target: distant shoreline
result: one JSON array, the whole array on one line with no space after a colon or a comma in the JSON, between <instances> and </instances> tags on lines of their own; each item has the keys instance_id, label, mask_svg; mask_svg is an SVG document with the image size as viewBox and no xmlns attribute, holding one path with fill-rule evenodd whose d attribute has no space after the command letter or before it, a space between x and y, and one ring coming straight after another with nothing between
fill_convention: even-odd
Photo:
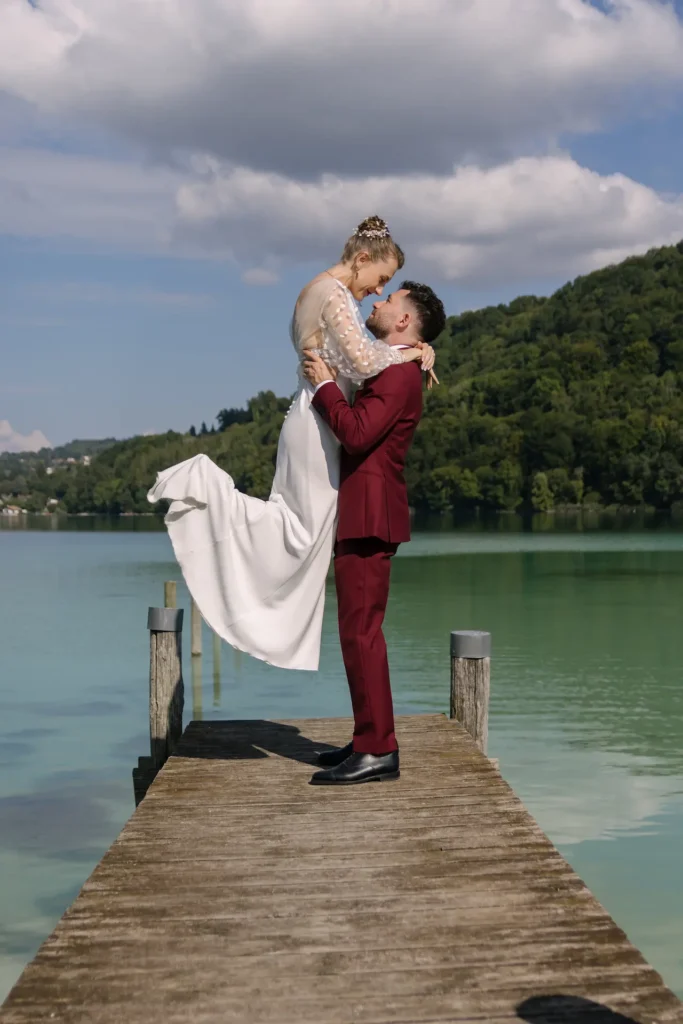
<instances>
[{"instance_id":1,"label":"distant shoreline","mask_svg":"<svg viewBox=\"0 0 683 1024\"><path fill-rule=\"evenodd\" d=\"M615 518L639 516L664 520L683 521L682 508L658 508L648 505L601 505L592 503L587 505L561 504L543 511L523 506L515 510L478 508L450 511L441 513L427 510L411 508L411 519L415 527L419 529L421 523L442 524L450 522L461 525L477 522L484 523L499 520L503 521L517 519L524 521L538 520L544 517L568 518L572 519L583 516ZM14 520L39 519L44 521L89 519L98 520L153 520L164 521L165 511L126 512L114 513L92 512L68 512L61 510L35 512L23 508L10 512L0 507L0 520L7 521Z\"/></svg>"}]
</instances>

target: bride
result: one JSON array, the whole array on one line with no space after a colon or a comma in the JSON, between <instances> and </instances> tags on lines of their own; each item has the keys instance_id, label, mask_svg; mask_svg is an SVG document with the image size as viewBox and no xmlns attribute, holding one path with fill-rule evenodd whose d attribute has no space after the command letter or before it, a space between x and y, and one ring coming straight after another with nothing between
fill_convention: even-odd
<instances>
[{"instance_id":1,"label":"bride","mask_svg":"<svg viewBox=\"0 0 683 1024\"><path fill-rule=\"evenodd\" d=\"M299 385L280 432L272 492L266 501L238 492L232 477L201 453L160 473L148 495L149 502L171 501L165 520L174 551L190 592L208 626L234 647L270 664L287 669L318 669L326 577L334 546L340 461L339 443L310 404L314 389L303 377L299 367ZM405 259L381 218L372 217L362 222L346 243L339 263L315 277L299 294L289 331L301 365L304 349L318 348L326 363L338 372L337 382L348 398L351 382L359 383L397 362L420 360L424 369L431 369L435 355L430 347L397 350L368 334L356 303L372 294L380 295Z\"/></svg>"}]
</instances>

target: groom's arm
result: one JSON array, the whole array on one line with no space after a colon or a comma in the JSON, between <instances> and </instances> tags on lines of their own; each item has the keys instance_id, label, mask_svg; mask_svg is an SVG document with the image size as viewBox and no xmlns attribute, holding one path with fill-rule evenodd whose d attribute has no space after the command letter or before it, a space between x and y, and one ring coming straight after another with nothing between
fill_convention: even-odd
<instances>
[{"instance_id":1,"label":"groom's arm","mask_svg":"<svg viewBox=\"0 0 683 1024\"><path fill-rule=\"evenodd\" d=\"M382 440L399 419L405 407L407 383L403 375L412 369L413 364L397 364L386 369L369 385L366 391L358 393L352 408L337 385L331 383L319 386L312 400L312 404L328 425L349 454L361 454L369 450Z\"/></svg>"}]
</instances>

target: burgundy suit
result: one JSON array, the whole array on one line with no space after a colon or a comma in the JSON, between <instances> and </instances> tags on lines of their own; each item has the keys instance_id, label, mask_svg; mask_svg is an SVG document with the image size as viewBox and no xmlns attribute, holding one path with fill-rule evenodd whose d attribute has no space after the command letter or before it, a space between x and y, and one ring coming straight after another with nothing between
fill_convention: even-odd
<instances>
[{"instance_id":1,"label":"burgundy suit","mask_svg":"<svg viewBox=\"0 0 683 1024\"><path fill-rule=\"evenodd\" d=\"M399 544L410 539L410 520L404 471L405 459L422 413L422 377L418 363L394 364L364 384L351 407L338 387L332 383L319 387L312 404L342 444L335 570L341 646L350 689L355 724L353 742L354 752L381 755L397 749L386 645L382 629L389 591L390 561Z\"/></svg>"}]
</instances>

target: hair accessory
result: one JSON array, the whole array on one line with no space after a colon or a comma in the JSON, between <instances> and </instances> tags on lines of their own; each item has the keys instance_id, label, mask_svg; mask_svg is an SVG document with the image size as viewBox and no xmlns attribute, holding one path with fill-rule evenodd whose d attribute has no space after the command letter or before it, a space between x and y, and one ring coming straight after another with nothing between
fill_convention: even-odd
<instances>
[{"instance_id":1,"label":"hair accessory","mask_svg":"<svg viewBox=\"0 0 683 1024\"><path fill-rule=\"evenodd\" d=\"M382 228L373 228L357 229L355 233L356 237L375 238L386 238L390 237L389 229L386 226Z\"/></svg>"}]
</instances>

